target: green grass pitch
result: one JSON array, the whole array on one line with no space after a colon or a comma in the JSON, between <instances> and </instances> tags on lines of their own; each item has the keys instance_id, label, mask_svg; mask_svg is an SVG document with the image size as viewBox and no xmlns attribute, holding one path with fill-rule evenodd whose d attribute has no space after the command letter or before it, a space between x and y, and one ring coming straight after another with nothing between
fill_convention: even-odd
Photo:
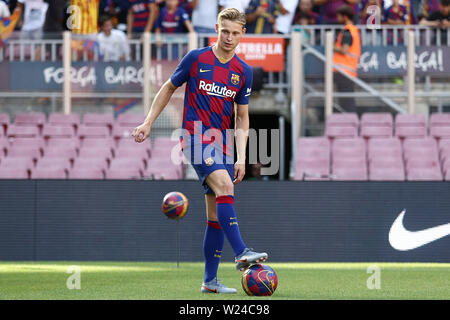
<instances>
[{"instance_id":1,"label":"green grass pitch","mask_svg":"<svg viewBox=\"0 0 450 320\"><path fill-rule=\"evenodd\" d=\"M0 262L0 299L450 299L450 264L414 263L268 263L277 272L279 283L278 288L272 297L248 297L241 288L241 273L235 270L232 263L222 263L219 272L219 277L226 285L238 288L238 295L226 295L200 294L200 287L203 274L203 263L181 263L178 269L175 263L131 262ZM66 269L72 265L80 266L81 273L81 289L67 289L66 282L69 276ZM371 275L367 273L368 265L375 265L380 268L381 289L368 290L366 282Z\"/></svg>"}]
</instances>

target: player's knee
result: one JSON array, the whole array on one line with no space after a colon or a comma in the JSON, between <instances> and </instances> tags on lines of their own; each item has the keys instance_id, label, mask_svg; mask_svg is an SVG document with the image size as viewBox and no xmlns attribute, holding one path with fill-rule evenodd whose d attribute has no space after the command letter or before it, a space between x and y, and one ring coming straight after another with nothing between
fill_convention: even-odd
<instances>
[{"instance_id":1,"label":"player's knee","mask_svg":"<svg viewBox=\"0 0 450 320\"><path fill-rule=\"evenodd\" d=\"M217 188L216 196L227 195L233 195L234 193L234 186L231 180L227 179L221 179L223 180L219 181Z\"/></svg>"}]
</instances>

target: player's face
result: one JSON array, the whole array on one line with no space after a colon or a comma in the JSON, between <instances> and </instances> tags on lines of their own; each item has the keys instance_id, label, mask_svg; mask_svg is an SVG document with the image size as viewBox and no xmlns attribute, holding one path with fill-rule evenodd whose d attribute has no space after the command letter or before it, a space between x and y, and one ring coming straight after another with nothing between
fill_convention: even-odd
<instances>
[{"instance_id":1,"label":"player's face","mask_svg":"<svg viewBox=\"0 0 450 320\"><path fill-rule=\"evenodd\" d=\"M229 52L235 50L245 32L245 28L243 28L241 24L228 20L222 20L220 24L216 24L216 31L218 34L218 46L223 50Z\"/></svg>"}]
</instances>

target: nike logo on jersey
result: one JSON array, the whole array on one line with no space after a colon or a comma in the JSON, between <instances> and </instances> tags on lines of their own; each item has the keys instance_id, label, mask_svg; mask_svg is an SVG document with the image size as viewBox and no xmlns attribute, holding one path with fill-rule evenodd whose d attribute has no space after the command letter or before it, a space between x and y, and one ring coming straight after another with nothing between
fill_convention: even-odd
<instances>
[{"instance_id":1,"label":"nike logo on jersey","mask_svg":"<svg viewBox=\"0 0 450 320\"><path fill-rule=\"evenodd\" d=\"M391 246L395 249L401 251L406 251L418 248L432 242L442 238L446 236L450 235L450 223L418 231L410 231L405 228L403 224L403 221L406 210L403 210L400 214L396 219L391 227L389 234L389 241Z\"/></svg>"},{"instance_id":2,"label":"nike logo on jersey","mask_svg":"<svg viewBox=\"0 0 450 320\"><path fill-rule=\"evenodd\" d=\"M200 68L200 73L208 72L212 70L206 69L204 69Z\"/></svg>"}]
</instances>

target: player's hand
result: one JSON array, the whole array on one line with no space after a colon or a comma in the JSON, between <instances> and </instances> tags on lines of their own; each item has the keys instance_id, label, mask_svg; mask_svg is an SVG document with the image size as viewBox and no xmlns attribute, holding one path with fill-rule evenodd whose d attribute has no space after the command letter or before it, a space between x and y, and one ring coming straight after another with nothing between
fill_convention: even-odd
<instances>
[{"instance_id":1,"label":"player's hand","mask_svg":"<svg viewBox=\"0 0 450 320\"><path fill-rule=\"evenodd\" d=\"M135 142L141 143L142 142L147 138L149 137L151 129L151 126L144 123L137 127L133 130L132 135L135 139Z\"/></svg>"},{"instance_id":2,"label":"player's hand","mask_svg":"<svg viewBox=\"0 0 450 320\"><path fill-rule=\"evenodd\" d=\"M236 162L234 166L234 177L233 184L237 184L242 181L245 175L245 163L242 163Z\"/></svg>"}]
</instances>

